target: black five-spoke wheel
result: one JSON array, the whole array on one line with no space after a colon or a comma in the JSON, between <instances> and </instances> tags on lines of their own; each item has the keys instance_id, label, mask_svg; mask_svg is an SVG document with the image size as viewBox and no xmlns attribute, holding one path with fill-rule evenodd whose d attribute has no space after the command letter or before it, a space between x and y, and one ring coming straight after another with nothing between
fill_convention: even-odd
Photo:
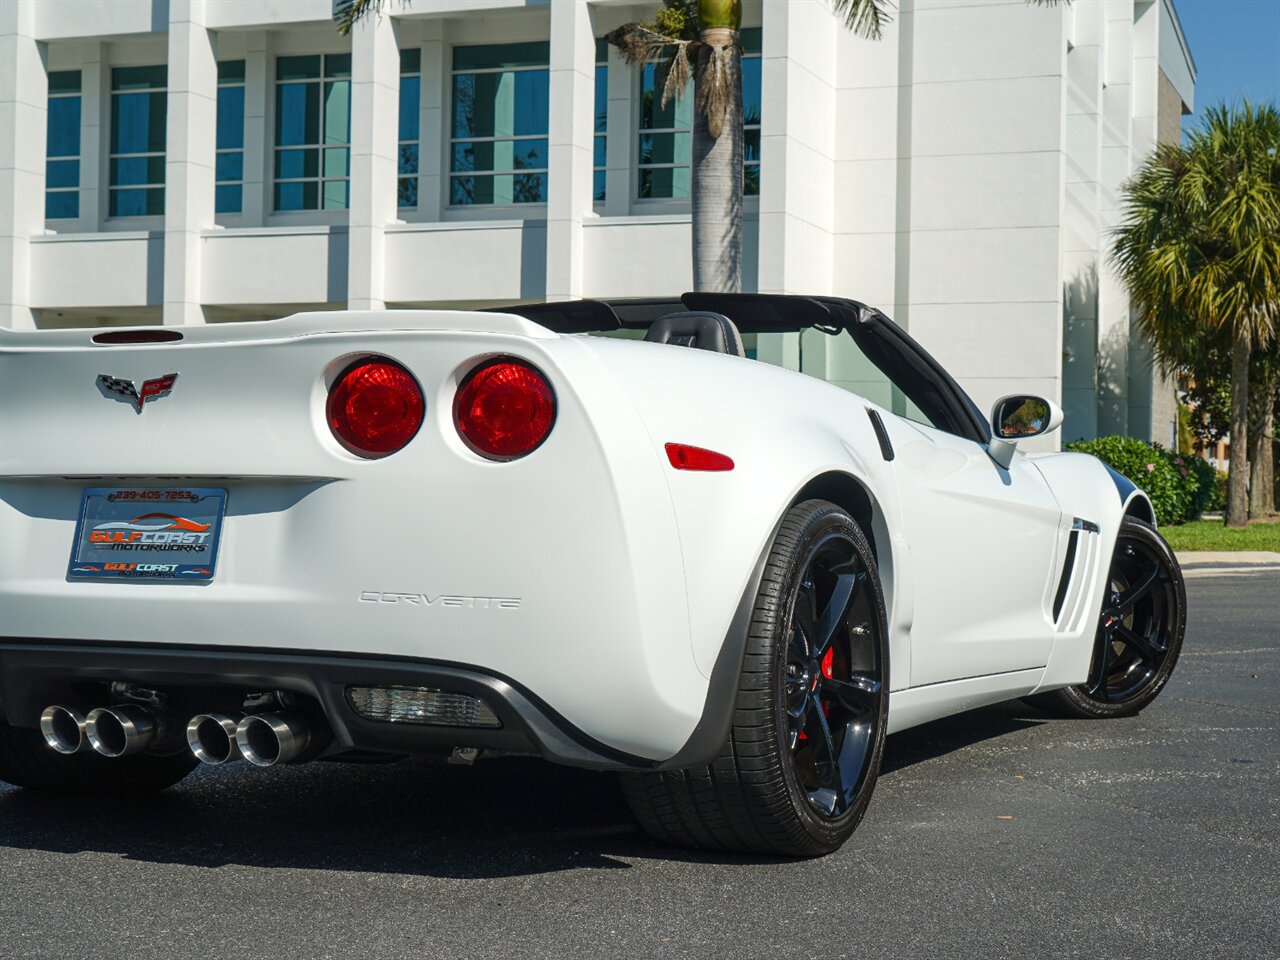
<instances>
[{"instance_id":1,"label":"black five-spoke wheel","mask_svg":"<svg viewBox=\"0 0 1280 960\"><path fill-rule=\"evenodd\" d=\"M794 774L812 806L822 817L835 818L849 810L862 788L872 748L884 678L868 598L862 595L868 575L852 540L840 532L832 532L812 547L795 598L784 667L782 707L784 712L785 742Z\"/></svg>"},{"instance_id":2,"label":"black five-spoke wheel","mask_svg":"<svg viewBox=\"0 0 1280 960\"><path fill-rule=\"evenodd\" d=\"M1172 550L1151 525L1126 517L1116 541L1101 610L1088 677L1084 684L1045 694L1036 703L1069 715L1096 718L1134 714L1153 700L1170 677L1181 648L1185 626L1185 592L1180 569Z\"/></svg>"},{"instance_id":3,"label":"black five-spoke wheel","mask_svg":"<svg viewBox=\"0 0 1280 960\"><path fill-rule=\"evenodd\" d=\"M815 856L833 852L849 837L867 809L877 776L887 727L889 661L885 604L874 555L866 535L849 513L829 502L814 500L791 507L781 523L766 561L750 615L729 736L716 759L703 767L624 776L624 789L638 820L650 834L666 842L744 852Z\"/></svg>"}]
</instances>

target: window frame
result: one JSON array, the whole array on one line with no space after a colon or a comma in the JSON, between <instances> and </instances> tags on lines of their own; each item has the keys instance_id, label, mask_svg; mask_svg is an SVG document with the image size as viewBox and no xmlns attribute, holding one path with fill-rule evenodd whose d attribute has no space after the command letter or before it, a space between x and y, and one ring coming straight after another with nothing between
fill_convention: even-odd
<instances>
[{"instance_id":1,"label":"window frame","mask_svg":"<svg viewBox=\"0 0 1280 960\"><path fill-rule=\"evenodd\" d=\"M218 61L219 75L223 63L241 63L241 76L239 80L230 80L224 81L220 74L217 80L217 93L215 97L215 217L240 217L244 211L244 202L247 118L247 63L244 57ZM231 148L217 148L217 133L218 121L217 112L220 108L217 98L222 90L237 87L242 90L241 121L241 146ZM218 156L240 153L241 160L240 179L223 181L217 179ZM236 186L240 188L240 203L236 210L217 211L217 199L218 187Z\"/></svg>"},{"instance_id":2,"label":"window frame","mask_svg":"<svg viewBox=\"0 0 1280 960\"><path fill-rule=\"evenodd\" d=\"M421 47L400 48L399 85L397 98L396 206L398 211L417 211L421 208L423 173L422 169L423 151L422 109L424 88L423 80L424 76ZM415 78L418 83L417 108L415 112L416 139L410 140L401 139L399 125L403 110L404 82L405 78ZM415 171L409 175L400 171L401 152L405 146L414 146L417 152ZM402 183L410 180L414 182L414 203L402 205L400 201ZM405 53L416 53L417 61L416 69L405 70Z\"/></svg>"},{"instance_id":3,"label":"window frame","mask_svg":"<svg viewBox=\"0 0 1280 960\"><path fill-rule=\"evenodd\" d=\"M634 71L635 77L632 81L632 97L633 109L631 133L634 138L630 166L633 181L630 200L633 206L652 211L663 207L679 209L687 208L691 197L641 197L644 170L670 169L688 169L690 173L690 189L692 181L692 137L694 120L691 113L688 127L656 128L642 128L643 116L644 76L646 69L653 69L656 77L657 65L648 65ZM677 134L686 133L690 136L690 154L688 163L640 163L640 151L643 138L647 135ZM762 131L762 123L746 124L744 114L744 183L743 196L744 204L750 205L758 203L762 158L754 161L746 160L746 135L748 131ZM763 60L763 34L761 25L740 26L739 37L751 30L761 36L759 52L744 52L742 59ZM747 192L745 175L747 167L755 167L757 174L757 192ZM694 97L692 76L682 99ZM761 103L763 119L763 82L762 78ZM755 206L746 206L747 210L754 210Z\"/></svg>"},{"instance_id":4,"label":"window frame","mask_svg":"<svg viewBox=\"0 0 1280 960\"><path fill-rule=\"evenodd\" d=\"M595 63L593 70L593 133L592 154L593 158L592 177L592 203L595 208L602 208L607 203L608 191L608 140L610 44L602 37L596 39ZM600 69L604 70L604 101L602 105L596 96L600 88ZM603 142L602 165L595 164L596 147ZM603 187L598 196L596 189L596 177L602 178ZM603 117L603 129L595 130L596 122Z\"/></svg>"},{"instance_id":5,"label":"window frame","mask_svg":"<svg viewBox=\"0 0 1280 960\"><path fill-rule=\"evenodd\" d=\"M45 171L46 175L44 192L45 196L44 217L46 223L66 224L78 221L84 216L79 204L81 199L84 143L82 135L84 102L83 97L84 78L82 69L47 71L47 78L55 74L77 74L77 86L74 92L53 92L50 87L47 94L48 101L77 99L80 103L75 134L76 146L76 153L52 155L49 151L49 125L47 119L45 129L46 144ZM76 162L76 184L70 187L50 187L48 173L50 163L68 162L72 160ZM49 217L49 193L60 194L74 194L76 210L75 216L57 217Z\"/></svg>"},{"instance_id":6,"label":"window frame","mask_svg":"<svg viewBox=\"0 0 1280 960\"><path fill-rule=\"evenodd\" d=\"M351 154L351 100L353 95L352 54L350 50L288 51L278 50L271 59L271 78L268 96L270 112L265 161L268 175L267 206L271 218L300 218L299 223L340 222L350 211ZM280 121L279 87L283 84L316 84L319 88L319 142L283 145L276 143ZM325 142L326 126L324 93L325 83L346 82L348 87L346 142ZM317 154L317 174L310 177L277 177L277 155L281 151L315 150ZM281 208L277 206L277 188L279 184L317 183L317 207ZM319 75L313 78L280 81L280 60L316 56L320 61ZM325 150L346 150L346 174L342 177L326 176L324 172ZM346 183L346 204L339 207L325 207L324 202L324 184L337 182ZM349 64L345 75L328 76L326 70L329 57L346 57Z\"/></svg>"},{"instance_id":7,"label":"window frame","mask_svg":"<svg viewBox=\"0 0 1280 960\"><path fill-rule=\"evenodd\" d=\"M743 125L744 129L743 148L744 185L743 195L745 199L759 196L762 159L748 161L746 152L747 132L754 131L762 137L762 122L747 124L744 108ZM747 52L745 46L742 60L756 60L761 62L761 71L763 67L763 48L762 41L763 33L761 27L745 27L740 29L740 36L749 30L759 32L761 36L759 52ZM747 168L753 166L756 170L756 192L748 192L746 177ZM763 78L762 76L760 93L761 109L761 122L763 118Z\"/></svg>"},{"instance_id":8,"label":"window frame","mask_svg":"<svg viewBox=\"0 0 1280 960\"><path fill-rule=\"evenodd\" d=\"M167 160L168 80L168 61L161 63L115 63L109 68L107 90L109 109L105 146L107 159L106 180L107 190L106 217L108 221L132 221L136 223L149 220L153 222L161 221L164 215L164 203L167 196L167 176L158 183L134 184L116 184L112 182L112 168L116 160L159 157L163 162ZM133 153L119 153L112 149L116 126L116 97L126 95L135 95L143 92L149 96L160 95L164 96L164 112L166 124L166 143L164 150ZM162 200L160 213L116 214L111 212L114 195L119 191L140 191L160 191ZM131 90L117 90L115 78L118 70L153 68L162 66L165 71L165 85L160 88L153 87Z\"/></svg>"},{"instance_id":9,"label":"window frame","mask_svg":"<svg viewBox=\"0 0 1280 960\"><path fill-rule=\"evenodd\" d=\"M531 174L543 176L549 189L550 135L550 59L549 42L540 40L494 40L483 43L454 43L449 47L447 78L444 94L448 104L444 162L441 179L443 192L443 210L452 215L475 216L479 214L491 220L490 210L526 216L525 211L546 211L546 201L454 204L452 187L454 178L510 176ZM486 137L454 135L456 114L455 78L461 75L501 74L540 71L547 73L548 87L547 129L545 133ZM454 172L453 165L456 143L495 143L516 142L522 140L542 140L548 143L546 163L543 167L514 170L470 171ZM466 67L459 69L455 66L457 49L504 46L548 42L547 62L543 64L478 68Z\"/></svg>"}]
</instances>

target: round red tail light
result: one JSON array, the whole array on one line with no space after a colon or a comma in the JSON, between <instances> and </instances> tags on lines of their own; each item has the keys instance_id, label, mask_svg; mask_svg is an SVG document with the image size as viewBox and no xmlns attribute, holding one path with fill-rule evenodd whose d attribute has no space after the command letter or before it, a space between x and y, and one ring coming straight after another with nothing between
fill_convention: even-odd
<instances>
[{"instance_id":1,"label":"round red tail light","mask_svg":"<svg viewBox=\"0 0 1280 960\"><path fill-rule=\"evenodd\" d=\"M454 402L454 419L461 438L474 451L487 458L495 460L512 460L531 453L546 439L555 421L556 403L551 385L540 371L528 364L513 358L500 358L476 368L460 385Z\"/></svg>"},{"instance_id":2,"label":"round red tail light","mask_svg":"<svg viewBox=\"0 0 1280 960\"><path fill-rule=\"evenodd\" d=\"M338 377L331 388L326 407L327 420L335 438L349 451L365 458L380 458L400 450L414 437L423 423L425 403L422 391L414 377L401 366L383 359L366 359L354 363Z\"/></svg>"}]
</instances>

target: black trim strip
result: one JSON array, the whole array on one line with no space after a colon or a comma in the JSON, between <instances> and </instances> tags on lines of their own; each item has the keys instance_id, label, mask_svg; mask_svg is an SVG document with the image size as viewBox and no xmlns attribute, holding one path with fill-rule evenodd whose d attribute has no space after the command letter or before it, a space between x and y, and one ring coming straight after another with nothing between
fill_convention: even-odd
<instances>
[{"instance_id":1,"label":"black trim strip","mask_svg":"<svg viewBox=\"0 0 1280 960\"><path fill-rule=\"evenodd\" d=\"M880 415L874 408L866 408L879 444L884 461L893 461L896 457L886 428Z\"/></svg>"},{"instance_id":2,"label":"black trim strip","mask_svg":"<svg viewBox=\"0 0 1280 960\"><path fill-rule=\"evenodd\" d=\"M1063 570L1057 589L1053 609L1053 617L1055 624L1058 620L1064 604L1074 569L1075 561L1080 533L1080 529L1073 529L1070 533Z\"/></svg>"}]
</instances>

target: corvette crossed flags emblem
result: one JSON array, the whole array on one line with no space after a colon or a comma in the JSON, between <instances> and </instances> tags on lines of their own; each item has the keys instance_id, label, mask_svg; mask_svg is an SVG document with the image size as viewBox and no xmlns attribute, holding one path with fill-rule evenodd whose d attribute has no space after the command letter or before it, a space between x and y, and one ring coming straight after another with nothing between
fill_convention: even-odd
<instances>
[{"instance_id":1,"label":"corvette crossed flags emblem","mask_svg":"<svg viewBox=\"0 0 1280 960\"><path fill-rule=\"evenodd\" d=\"M178 376L177 372L144 381L140 388L132 381L103 374L98 375L97 381L100 387L105 393L128 401L136 407L137 412L141 414L145 401L165 395L171 391Z\"/></svg>"}]
</instances>

